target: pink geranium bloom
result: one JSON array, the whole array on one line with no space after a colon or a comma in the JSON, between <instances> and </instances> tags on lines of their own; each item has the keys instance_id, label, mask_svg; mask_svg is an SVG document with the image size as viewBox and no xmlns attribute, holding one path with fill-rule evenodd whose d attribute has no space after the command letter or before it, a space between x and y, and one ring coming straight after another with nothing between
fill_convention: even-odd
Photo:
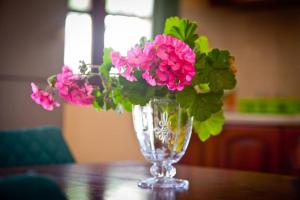
<instances>
[{"instance_id":1,"label":"pink geranium bloom","mask_svg":"<svg viewBox=\"0 0 300 200\"><path fill-rule=\"evenodd\" d=\"M136 67L140 65L143 61L142 57L142 53L143 53L141 48L139 47L135 47L133 48L129 51L127 53L127 65L134 67Z\"/></svg>"},{"instance_id":2,"label":"pink geranium bloom","mask_svg":"<svg viewBox=\"0 0 300 200\"><path fill-rule=\"evenodd\" d=\"M156 86L156 82L154 78L150 75L149 71L145 71L142 75L142 78L147 81L148 84L152 86Z\"/></svg>"},{"instance_id":3,"label":"pink geranium bloom","mask_svg":"<svg viewBox=\"0 0 300 200\"><path fill-rule=\"evenodd\" d=\"M157 85L163 85L167 86L169 90L175 90L182 91L185 85L190 85L192 79L195 74L195 69L194 65L195 61L195 54L191 48L186 44L182 41L178 39L171 36L163 35L157 35L154 41L146 44L144 51L144 58L149 58L143 65L142 69L146 70L145 71L143 78L151 85L153 85L153 78ZM150 79L151 83L149 83Z\"/></svg>"},{"instance_id":4,"label":"pink geranium bloom","mask_svg":"<svg viewBox=\"0 0 300 200\"><path fill-rule=\"evenodd\" d=\"M58 90L60 95L66 102L78 105L84 105L82 106L91 105L95 99L92 95L93 89L92 85L88 84L88 83L81 79L79 75L73 74L73 72L69 67L65 66L64 66L61 73L57 75L57 78L55 86Z\"/></svg>"},{"instance_id":5,"label":"pink geranium bloom","mask_svg":"<svg viewBox=\"0 0 300 200\"><path fill-rule=\"evenodd\" d=\"M50 111L54 109L54 107L59 107L60 105L59 103L55 101L53 97L47 92L40 89L38 87L35 83L31 83L32 91L31 97L36 103L40 105L45 109Z\"/></svg>"},{"instance_id":6,"label":"pink geranium bloom","mask_svg":"<svg viewBox=\"0 0 300 200\"><path fill-rule=\"evenodd\" d=\"M182 91L186 85L190 85L193 78L196 72L194 67L195 61L195 54L189 46L182 41L171 36L163 35L157 35L154 41L146 43L143 50L139 47L134 47L127 53L127 57L122 56L117 52L112 52L111 56L113 65L118 69L121 75L130 81L134 81L138 80L134 76L134 70L139 70L143 72L142 77L149 85L154 86L158 85L163 86L167 86L169 90L175 90Z\"/></svg>"},{"instance_id":7,"label":"pink geranium bloom","mask_svg":"<svg viewBox=\"0 0 300 200\"><path fill-rule=\"evenodd\" d=\"M111 54L112 63L113 63L116 68L120 71L121 71L122 67L126 65L127 63L127 61L125 57L121 56L119 52L113 51Z\"/></svg>"},{"instance_id":8,"label":"pink geranium bloom","mask_svg":"<svg viewBox=\"0 0 300 200\"><path fill-rule=\"evenodd\" d=\"M129 81L137 81L136 77L133 74L135 69L137 69L138 70L140 65L143 63L142 50L140 47L134 47L134 48L127 52L127 57L121 56L119 52L113 51L111 54L112 63L118 70L121 75Z\"/></svg>"}]
</instances>

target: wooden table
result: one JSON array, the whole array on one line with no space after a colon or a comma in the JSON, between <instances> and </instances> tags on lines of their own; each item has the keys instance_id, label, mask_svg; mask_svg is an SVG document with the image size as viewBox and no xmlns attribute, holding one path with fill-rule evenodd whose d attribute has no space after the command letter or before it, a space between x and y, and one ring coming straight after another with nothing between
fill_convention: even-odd
<instances>
[{"instance_id":1,"label":"wooden table","mask_svg":"<svg viewBox=\"0 0 300 200\"><path fill-rule=\"evenodd\" d=\"M137 180L145 178L149 176L149 165L131 162L118 162L116 163L103 164L69 165L58 165L29 168L4 168L0 169L0 176L24 173L24 172L42 174L52 177L61 187L69 199L83 200L94 199L119 199L123 200L164 199L180 199L191 200L195 199L208 200L226 199L231 200L272 200L289 200L300 199L299 178L286 176L247 172L194 167L188 166L177 166L177 177L188 179L190 183L189 191L180 192L172 190L150 190L137 187Z\"/></svg>"}]
</instances>

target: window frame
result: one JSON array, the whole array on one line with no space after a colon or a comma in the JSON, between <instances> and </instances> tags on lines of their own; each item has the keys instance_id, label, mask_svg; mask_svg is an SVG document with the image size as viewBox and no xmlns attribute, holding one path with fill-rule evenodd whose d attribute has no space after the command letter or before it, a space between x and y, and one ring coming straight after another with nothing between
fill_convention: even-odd
<instances>
[{"instance_id":1,"label":"window frame","mask_svg":"<svg viewBox=\"0 0 300 200\"><path fill-rule=\"evenodd\" d=\"M102 62L102 57L104 45L104 32L105 30L104 19L106 15L105 10L105 0L90 0L91 2L91 6L89 10L81 10L73 9L68 6L67 14L68 13L72 12L76 13L87 14L91 17L92 23L91 27L92 31L91 40L91 64L101 64Z\"/></svg>"},{"instance_id":2,"label":"window frame","mask_svg":"<svg viewBox=\"0 0 300 200\"><path fill-rule=\"evenodd\" d=\"M154 13L155 1L157 0L153 0L152 13L151 15L147 16L143 16L134 14L130 14L122 12L123 11L117 12L111 12L106 10L106 7L104 7L105 14L103 22L104 22L106 16L109 15L114 16L129 17L133 17L138 18L144 20L149 20L151 25L150 30L150 38L146 38L148 39L151 39L153 37L154 25ZM105 43L105 39L103 36L103 46L105 46L104 43ZM103 35L105 31L105 23L104 25L104 30Z\"/></svg>"}]
</instances>

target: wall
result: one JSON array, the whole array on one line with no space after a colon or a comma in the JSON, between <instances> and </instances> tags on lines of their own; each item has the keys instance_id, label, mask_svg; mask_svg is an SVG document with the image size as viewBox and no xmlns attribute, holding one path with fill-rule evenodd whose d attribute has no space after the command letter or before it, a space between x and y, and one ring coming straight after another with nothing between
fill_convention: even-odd
<instances>
[{"instance_id":1,"label":"wall","mask_svg":"<svg viewBox=\"0 0 300 200\"><path fill-rule=\"evenodd\" d=\"M299 51L300 53L300 7L292 8L294 7L270 9L252 9L215 6L211 6L207 0L181 0L180 9L180 16L188 18L197 21L199 25L199 33L209 36L211 46L225 49L229 49L236 58L236 62L238 69L238 73L237 77L238 81L237 91L239 96L245 96L249 97L258 96L300 96L299 84L300 68Z\"/></svg>"},{"instance_id":2,"label":"wall","mask_svg":"<svg viewBox=\"0 0 300 200\"><path fill-rule=\"evenodd\" d=\"M111 111L107 112L98 112L92 108L68 105L65 105L64 110L64 127L63 131L76 160L81 163L110 161L117 160L143 160L142 156L140 152L133 128L132 121L130 113L119 114Z\"/></svg>"},{"instance_id":3,"label":"wall","mask_svg":"<svg viewBox=\"0 0 300 200\"><path fill-rule=\"evenodd\" d=\"M53 0L49 1L31 0L22 1L16 0L0 0L0 6L1 10L0 15L0 56L1 60L0 71L0 129L5 129L40 126L48 124L49 125L61 126L62 122L62 110L59 109L53 112L49 112L45 111L31 100L30 95L31 91L30 82L33 81L40 85L46 83L46 77L52 73L59 71L63 61L64 39L64 25L66 13L66 0Z\"/></svg>"}]
</instances>

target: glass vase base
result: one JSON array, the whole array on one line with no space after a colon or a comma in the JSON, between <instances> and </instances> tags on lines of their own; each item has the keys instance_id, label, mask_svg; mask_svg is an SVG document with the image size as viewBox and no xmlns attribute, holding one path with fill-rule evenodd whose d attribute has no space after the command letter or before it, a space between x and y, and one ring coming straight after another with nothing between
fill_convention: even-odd
<instances>
[{"instance_id":1,"label":"glass vase base","mask_svg":"<svg viewBox=\"0 0 300 200\"><path fill-rule=\"evenodd\" d=\"M147 189L174 189L183 190L187 190L189 186L189 182L187 180L171 178L152 178L154 177L139 181L138 184L139 187Z\"/></svg>"}]
</instances>

